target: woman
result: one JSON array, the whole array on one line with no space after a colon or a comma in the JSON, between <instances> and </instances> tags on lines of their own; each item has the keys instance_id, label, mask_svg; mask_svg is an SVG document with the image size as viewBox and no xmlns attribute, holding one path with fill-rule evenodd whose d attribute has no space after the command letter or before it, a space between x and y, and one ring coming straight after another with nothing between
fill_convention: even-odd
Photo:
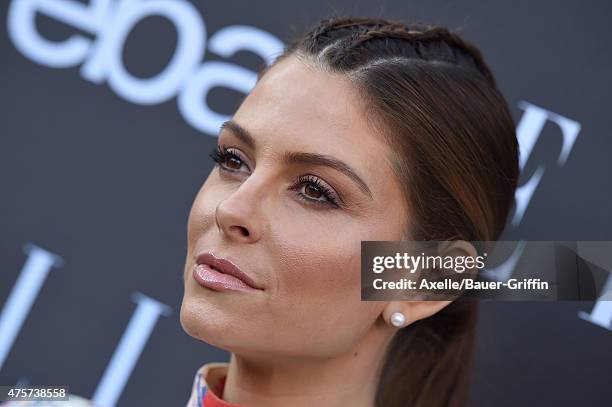
<instances>
[{"instance_id":1,"label":"woman","mask_svg":"<svg viewBox=\"0 0 612 407\"><path fill-rule=\"evenodd\" d=\"M377 18L332 17L323 21L289 45L272 66L265 69L232 118L222 126L213 158L217 163L195 198L188 220L188 246L184 272L185 288L180 317L184 330L193 337L232 353L229 363L205 363L197 372L188 406L464 406L467 396L477 304L467 301L360 301L360 242L367 240L441 240L457 242L448 249L474 255L468 241L496 240L502 232L513 201L518 175L518 147L510 111L478 49L442 27L404 24Z\"/></svg>"}]
</instances>

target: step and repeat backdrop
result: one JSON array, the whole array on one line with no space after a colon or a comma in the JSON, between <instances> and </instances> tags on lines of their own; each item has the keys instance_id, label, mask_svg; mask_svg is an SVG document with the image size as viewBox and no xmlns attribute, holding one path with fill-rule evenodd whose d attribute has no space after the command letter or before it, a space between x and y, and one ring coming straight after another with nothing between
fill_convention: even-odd
<instances>
[{"instance_id":1,"label":"step and repeat backdrop","mask_svg":"<svg viewBox=\"0 0 612 407\"><path fill-rule=\"evenodd\" d=\"M331 13L378 16L446 25L479 46L493 71L515 117L521 149L522 179L505 238L533 240L612 240L611 114L612 100L612 3L601 1L576 2L540 1L312 1L307 2L142 0L4 0L0 6L0 384L69 385L71 393L90 398L103 405L152 406L185 405L196 369L206 362L228 360L228 353L191 338L180 327L179 313L183 290L182 274L186 250L186 220L192 201L214 164L207 155L215 143L219 125L230 116L254 84L259 67L271 61L293 34ZM482 302L471 401L471 406L558 405L603 405L611 402L612 301L583 302Z\"/></svg>"}]
</instances>

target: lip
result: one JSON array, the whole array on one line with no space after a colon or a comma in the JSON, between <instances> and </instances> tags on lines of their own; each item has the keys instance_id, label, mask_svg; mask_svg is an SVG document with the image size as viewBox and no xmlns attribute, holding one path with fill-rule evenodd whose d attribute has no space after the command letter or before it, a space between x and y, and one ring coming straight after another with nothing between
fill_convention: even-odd
<instances>
[{"instance_id":1,"label":"lip","mask_svg":"<svg viewBox=\"0 0 612 407\"><path fill-rule=\"evenodd\" d=\"M216 255L213 252L209 251L197 255L195 264L193 270L194 277L198 283L212 289L223 291L243 291L264 290L255 281L240 269L240 267L230 260Z\"/></svg>"}]
</instances>

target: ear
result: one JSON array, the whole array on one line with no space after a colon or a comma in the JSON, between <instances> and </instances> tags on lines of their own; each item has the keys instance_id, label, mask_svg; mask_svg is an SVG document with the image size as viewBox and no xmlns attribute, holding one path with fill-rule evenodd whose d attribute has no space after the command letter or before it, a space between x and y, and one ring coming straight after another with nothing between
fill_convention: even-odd
<instances>
[{"instance_id":1,"label":"ear","mask_svg":"<svg viewBox=\"0 0 612 407\"><path fill-rule=\"evenodd\" d=\"M405 320L402 326L395 326L398 328L402 328L415 322L433 315L441 310L452 302L451 300L443 301L427 301L392 301L387 304L382 313L383 318L387 323L388 325L393 326L392 319L393 314L398 312L404 315Z\"/></svg>"},{"instance_id":2,"label":"ear","mask_svg":"<svg viewBox=\"0 0 612 407\"><path fill-rule=\"evenodd\" d=\"M476 249L473 244L467 241L463 240L456 240L454 241L449 241L441 242L438 246L438 255L443 256L456 256L477 257L478 254Z\"/></svg>"},{"instance_id":3,"label":"ear","mask_svg":"<svg viewBox=\"0 0 612 407\"><path fill-rule=\"evenodd\" d=\"M421 300L417 301L392 301L387 304L382 313L383 318L389 325L394 326L392 323L392 317L394 313L398 312L404 315L404 323L399 328L407 326L417 321L433 315L441 310L452 302L451 300ZM478 254L476 249L472 243L464 240L455 240L453 241L447 241L439 243L438 248L438 255L443 257L448 256L453 256L476 257Z\"/></svg>"}]
</instances>

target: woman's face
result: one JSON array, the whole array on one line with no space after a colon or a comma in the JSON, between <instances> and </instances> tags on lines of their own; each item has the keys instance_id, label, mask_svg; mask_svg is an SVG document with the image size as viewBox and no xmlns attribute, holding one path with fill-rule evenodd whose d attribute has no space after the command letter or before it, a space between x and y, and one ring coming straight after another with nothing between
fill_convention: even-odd
<instances>
[{"instance_id":1,"label":"woman's face","mask_svg":"<svg viewBox=\"0 0 612 407\"><path fill-rule=\"evenodd\" d=\"M362 240L401 240L407 212L400 188L388 161L390 152L382 137L373 132L359 106L359 97L344 77L312 70L293 56L279 62L264 75L238 109L231 120L250 135L250 139L231 125L223 126L217 144L227 149L220 164L213 169L196 196L188 220L188 246L184 273L185 289L180 318L183 328L192 336L231 352L256 355L329 356L353 349L372 327L386 303L360 301L360 245ZM262 289L249 291L218 291L199 284L192 274L197 255L208 251L231 260Z\"/></svg>"}]
</instances>

